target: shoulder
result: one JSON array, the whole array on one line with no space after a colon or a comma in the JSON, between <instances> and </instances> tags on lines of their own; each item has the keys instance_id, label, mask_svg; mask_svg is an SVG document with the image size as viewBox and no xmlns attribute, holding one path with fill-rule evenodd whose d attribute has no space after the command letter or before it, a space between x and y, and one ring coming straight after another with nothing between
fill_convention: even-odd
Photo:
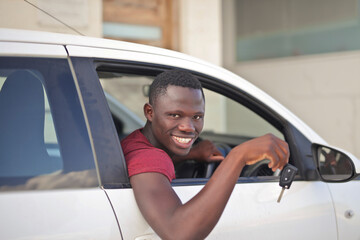
<instances>
[{"instance_id":1,"label":"shoulder","mask_svg":"<svg viewBox=\"0 0 360 240\"><path fill-rule=\"evenodd\" d=\"M142 133L141 129L137 129L121 141L121 145L123 152L125 156L130 155L134 153L142 155L143 154L149 154L151 153L160 156L166 157L170 157L162 150L153 146Z\"/></svg>"},{"instance_id":2,"label":"shoulder","mask_svg":"<svg viewBox=\"0 0 360 240\"><path fill-rule=\"evenodd\" d=\"M156 172L161 173L168 177L170 181L175 178L175 173L173 164L172 160L166 152L162 150L151 145L144 135L142 134L140 130L136 130L124 139L121 142L122 147L125 159L127 164L129 176L130 177L136 174L147 172Z\"/></svg>"},{"instance_id":3,"label":"shoulder","mask_svg":"<svg viewBox=\"0 0 360 240\"><path fill-rule=\"evenodd\" d=\"M124 151L124 149L126 149L130 148L135 145L138 144L142 144L146 143L146 139L144 135L141 133L141 129L137 129L130 134L128 136L121 140L121 145Z\"/></svg>"}]
</instances>

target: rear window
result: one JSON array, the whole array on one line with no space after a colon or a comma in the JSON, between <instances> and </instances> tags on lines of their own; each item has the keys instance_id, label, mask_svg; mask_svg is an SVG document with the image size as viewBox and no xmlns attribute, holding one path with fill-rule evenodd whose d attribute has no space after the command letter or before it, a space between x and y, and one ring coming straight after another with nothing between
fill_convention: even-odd
<instances>
[{"instance_id":1,"label":"rear window","mask_svg":"<svg viewBox=\"0 0 360 240\"><path fill-rule=\"evenodd\" d=\"M0 191L17 190L39 190L65 188L93 187L98 185L93 157L82 112L73 80L66 59L48 59L16 58L0 58Z\"/></svg>"}]
</instances>

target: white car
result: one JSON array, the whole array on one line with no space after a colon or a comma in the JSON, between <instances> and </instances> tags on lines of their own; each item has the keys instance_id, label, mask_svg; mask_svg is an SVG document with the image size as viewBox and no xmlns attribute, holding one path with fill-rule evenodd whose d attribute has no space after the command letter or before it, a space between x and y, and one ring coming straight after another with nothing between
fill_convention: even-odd
<instances>
[{"instance_id":1,"label":"white car","mask_svg":"<svg viewBox=\"0 0 360 240\"><path fill-rule=\"evenodd\" d=\"M140 213L134 198L119 140L134 130L143 126L142 108L147 99L147 89L154 77L165 69L178 68L188 70L198 77L205 89L206 101L205 128L200 138L212 140L225 154L234 146L254 137L270 132L288 142L291 151L290 162L300 170L290 188L285 191L280 203L276 202L281 191L278 172L273 173L267 168L266 161L245 168L240 176L229 201L218 223L207 239L314 239L339 240L360 239L360 161L351 154L330 146L304 123L272 98L242 78L222 68L183 54L163 49L117 41L51 33L1 29L0 36L0 239L159 239ZM190 160L175 166L177 179L173 181L172 186L184 203L188 201L203 187L217 166L213 164L206 165Z\"/></svg>"}]
</instances>

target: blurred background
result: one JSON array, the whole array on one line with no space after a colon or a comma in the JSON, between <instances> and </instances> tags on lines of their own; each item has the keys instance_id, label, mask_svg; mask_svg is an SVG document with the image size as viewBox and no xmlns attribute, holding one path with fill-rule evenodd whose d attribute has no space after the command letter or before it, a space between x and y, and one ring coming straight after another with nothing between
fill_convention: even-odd
<instances>
[{"instance_id":1,"label":"blurred background","mask_svg":"<svg viewBox=\"0 0 360 240\"><path fill-rule=\"evenodd\" d=\"M279 101L302 119L331 144L349 151L360 157L360 7L359 0L189 0L13 0L0 0L0 27L67 33L129 41L175 50L200 58L233 71L259 87ZM33 6L39 7L72 27L75 31L65 26Z\"/></svg>"}]
</instances>

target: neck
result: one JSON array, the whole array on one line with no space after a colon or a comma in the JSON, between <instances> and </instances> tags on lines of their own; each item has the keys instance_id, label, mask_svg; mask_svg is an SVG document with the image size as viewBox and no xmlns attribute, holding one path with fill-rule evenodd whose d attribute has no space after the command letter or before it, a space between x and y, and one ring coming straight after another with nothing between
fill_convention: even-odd
<instances>
[{"instance_id":1,"label":"neck","mask_svg":"<svg viewBox=\"0 0 360 240\"><path fill-rule=\"evenodd\" d=\"M166 149L160 145L159 144L155 138L152 131L151 123L147 121L144 127L141 132L147 139L150 143L152 145L157 148L161 149L167 153L172 159L173 155L168 152L167 149Z\"/></svg>"},{"instance_id":2,"label":"neck","mask_svg":"<svg viewBox=\"0 0 360 240\"><path fill-rule=\"evenodd\" d=\"M151 123L150 123L147 121L144 127L141 131L142 133L152 145L156 147L155 140L155 139L152 133L151 128Z\"/></svg>"}]
</instances>

